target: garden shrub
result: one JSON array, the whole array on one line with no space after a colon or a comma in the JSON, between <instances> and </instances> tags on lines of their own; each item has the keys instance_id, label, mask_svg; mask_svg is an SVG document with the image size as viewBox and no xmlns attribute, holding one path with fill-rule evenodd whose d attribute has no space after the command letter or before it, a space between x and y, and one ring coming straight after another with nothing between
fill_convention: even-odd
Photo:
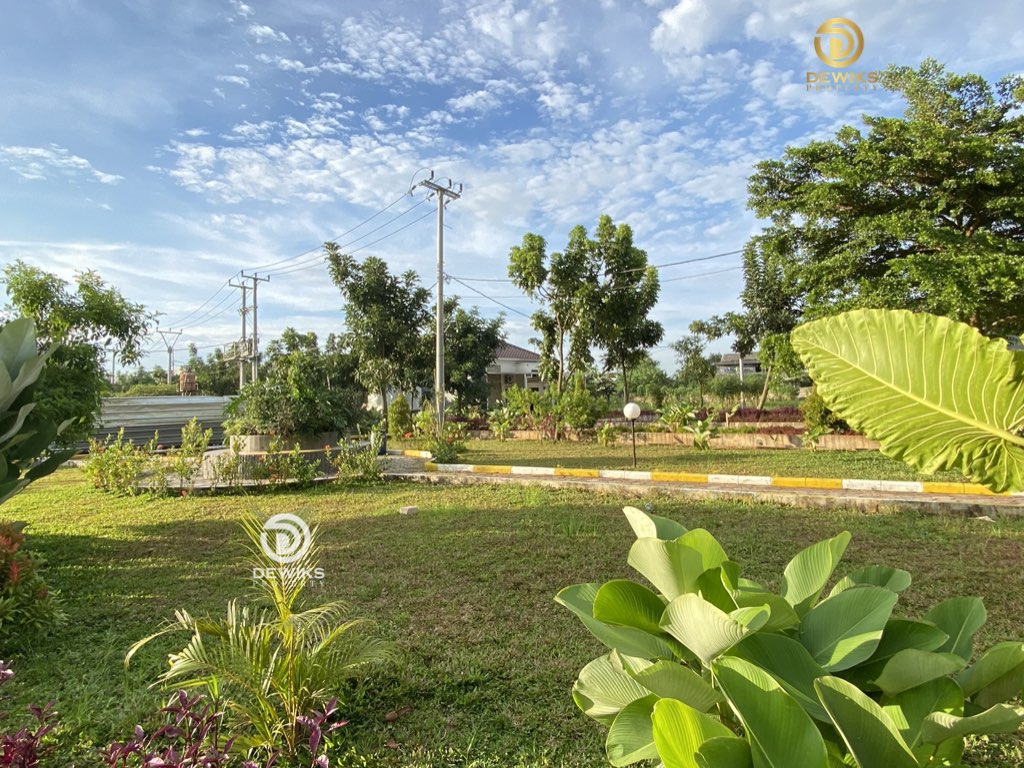
<instances>
[{"instance_id":1,"label":"garden shrub","mask_svg":"<svg viewBox=\"0 0 1024 768\"><path fill-rule=\"evenodd\" d=\"M850 432L849 425L829 409L815 387L804 400L800 407L808 433L820 435L827 434L831 432Z\"/></svg>"},{"instance_id":2,"label":"garden shrub","mask_svg":"<svg viewBox=\"0 0 1024 768\"><path fill-rule=\"evenodd\" d=\"M493 409L488 414L488 427L493 437L501 441L505 441L510 437L514 422L514 418L512 412L506 405L502 407Z\"/></svg>"},{"instance_id":3,"label":"garden shrub","mask_svg":"<svg viewBox=\"0 0 1024 768\"><path fill-rule=\"evenodd\" d=\"M86 475L97 488L120 495L135 495L139 493L142 479L147 470L152 470L156 462L162 464L161 459L152 457L158 437L156 433L147 446L138 446L125 437L123 427L115 435L108 435L102 442L92 437L89 441L89 454L84 470Z\"/></svg>"},{"instance_id":4,"label":"garden shrub","mask_svg":"<svg viewBox=\"0 0 1024 768\"><path fill-rule=\"evenodd\" d=\"M0 731L0 765L12 768L37 768L42 760L55 751L55 745L45 743L45 737L58 726L57 714L53 710L53 701L46 705L41 707L34 705L27 707L34 721L33 726L23 726L17 730ZM13 677L14 673L8 664L0 659L0 688ZM0 721L8 716L6 712L0 712Z\"/></svg>"},{"instance_id":5,"label":"garden shrub","mask_svg":"<svg viewBox=\"0 0 1024 768\"><path fill-rule=\"evenodd\" d=\"M383 478L384 466L379 455L380 445L380 437L370 438L369 444L365 447L357 444L341 444L335 452L327 446L326 453L328 463L332 466L338 482L347 483L357 482L368 483L380 482Z\"/></svg>"},{"instance_id":6,"label":"garden shrub","mask_svg":"<svg viewBox=\"0 0 1024 768\"><path fill-rule=\"evenodd\" d=\"M1013 704L1024 683L1024 642L1001 642L975 658L972 638L987 619L980 598L956 597L940 602L919 619L893 617L900 593L910 586L912 575L895 567L873 566L856 570L828 586L851 538L846 532L807 547L791 560L782 574L780 594L740 576L740 568L705 529L688 530L675 521L627 507L624 512L636 536L627 560L655 589L627 580L581 584L561 590L555 600L572 611L610 652L584 666L572 690L575 703L586 714L609 728L605 751L614 767L660 759L665 765L701 768L755 768L759 766L918 768L961 765L965 735L1014 732L1024 720L1024 707Z\"/></svg>"},{"instance_id":7,"label":"garden shrub","mask_svg":"<svg viewBox=\"0 0 1024 768\"><path fill-rule=\"evenodd\" d=\"M24 523L2 523L0 527L0 651L16 648L23 649L46 632L63 624L66 618L61 608L58 593L48 587L40 572L44 562L41 556L24 548L25 540Z\"/></svg>"},{"instance_id":8,"label":"garden shrub","mask_svg":"<svg viewBox=\"0 0 1024 768\"><path fill-rule=\"evenodd\" d=\"M177 477L179 490L185 489L190 490L194 487L195 478L200 469L205 452L212 437L212 429L203 430L197 419L194 417L181 428L181 443L179 448L171 450L168 454L170 469Z\"/></svg>"},{"instance_id":9,"label":"garden shrub","mask_svg":"<svg viewBox=\"0 0 1024 768\"><path fill-rule=\"evenodd\" d=\"M394 439L401 439L412 433L414 429L411 410L407 401L404 396L399 395L393 399L388 408L388 435Z\"/></svg>"},{"instance_id":10,"label":"garden shrub","mask_svg":"<svg viewBox=\"0 0 1024 768\"><path fill-rule=\"evenodd\" d=\"M621 430L609 422L607 422L597 429L596 436L598 443L604 447L609 447L615 445Z\"/></svg>"}]
</instances>

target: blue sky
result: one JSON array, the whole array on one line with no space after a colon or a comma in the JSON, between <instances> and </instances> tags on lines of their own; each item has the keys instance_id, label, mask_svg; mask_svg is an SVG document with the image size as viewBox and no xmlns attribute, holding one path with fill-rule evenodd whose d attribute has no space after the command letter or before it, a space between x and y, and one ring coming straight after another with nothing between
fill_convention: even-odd
<instances>
[{"instance_id":1,"label":"blue sky","mask_svg":"<svg viewBox=\"0 0 1024 768\"><path fill-rule=\"evenodd\" d=\"M754 162L779 155L786 145L829 136L864 113L899 113L900 102L886 92L808 93L804 72L825 69L814 54L813 33L828 18L845 15L864 30L865 51L850 70L864 72L935 57L954 70L995 78L1024 69L1024 5L1014 0L972 2L931 1L810 2L711 0L516 0L397 2L186 0L38 0L9 4L0 35L0 260L20 258L68 277L88 267L161 316L161 327L184 328L177 359L190 341L205 350L238 337L238 292L223 286L235 273L293 258L346 231L394 202L393 208L339 241L387 259L395 270L415 269L426 286L434 282L435 223L423 193L398 200L428 168L464 184L464 194L446 213L446 271L526 316L534 309L505 279L508 250L528 231L541 233L556 251L576 223L592 228L602 212L633 226L636 241L656 264L738 250L760 224L745 208L745 183ZM323 334L343 330L340 299L315 251L265 271L272 279L260 288L260 330L264 344L288 325ZM663 290L655 315L666 327L666 344L684 334L690 321L735 308L742 280L738 255L662 270ZM453 282L445 288L490 316L505 311L509 340L524 345L532 335L528 320ZM661 347L655 355L672 369L670 350ZM160 346L146 364L166 361Z\"/></svg>"}]
</instances>

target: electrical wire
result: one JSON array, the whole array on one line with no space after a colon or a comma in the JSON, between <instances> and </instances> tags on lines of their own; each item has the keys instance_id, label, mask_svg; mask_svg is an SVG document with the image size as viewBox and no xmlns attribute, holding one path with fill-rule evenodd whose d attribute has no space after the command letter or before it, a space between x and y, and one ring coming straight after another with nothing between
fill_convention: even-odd
<instances>
[{"instance_id":1,"label":"electrical wire","mask_svg":"<svg viewBox=\"0 0 1024 768\"><path fill-rule=\"evenodd\" d=\"M434 216L434 211L429 211L424 215L385 235L375 240L347 252L348 255L352 255L372 246L389 238L425 219ZM316 267L323 264L323 259L319 257L303 265L297 264L290 268L267 274L273 274L278 276L295 273ZM393 222L406 212L392 220Z\"/></svg>"},{"instance_id":2,"label":"electrical wire","mask_svg":"<svg viewBox=\"0 0 1024 768\"><path fill-rule=\"evenodd\" d=\"M736 266L723 269L700 273L670 278L664 280L660 280L661 284L678 281L704 277L743 269L743 265Z\"/></svg>"},{"instance_id":3,"label":"electrical wire","mask_svg":"<svg viewBox=\"0 0 1024 768\"><path fill-rule=\"evenodd\" d=\"M462 285L483 298L487 299L512 312L525 318L530 319L530 316L525 313L506 304L499 300L487 295L470 285L464 283L461 279L449 276L450 279Z\"/></svg>"},{"instance_id":4,"label":"electrical wire","mask_svg":"<svg viewBox=\"0 0 1024 768\"><path fill-rule=\"evenodd\" d=\"M194 319L191 323L179 326L180 331L191 328L204 324L214 317L221 315L227 310L232 308L231 305L224 307L225 303L229 302L236 297L230 292L216 305L212 307L199 317ZM217 312L221 307L225 308Z\"/></svg>"},{"instance_id":5,"label":"electrical wire","mask_svg":"<svg viewBox=\"0 0 1024 768\"><path fill-rule=\"evenodd\" d=\"M397 198L385 207L353 227L329 239L332 240L337 240L350 234L376 218L399 203L403 199L410 193L404 193ZM253 272L264 271L276 266L292 261L319 250L323 245L318 245L294 256L274 262L254 267L249 271Z\"/></svg>"},{"instance_id":6,"label":"electrical wire","mask_svg":"<svg viewBox=\"0 0 1024 768\"><path fill-rule=\"evenodd\" d=\"M168 327L173 327L178 325L199 312L211 302L224 288L228 286L234 274L231 277L227 278L221 286L208 298L198 307L182 317L177 323L168 323Z\"/></svg>"}]
</instances>

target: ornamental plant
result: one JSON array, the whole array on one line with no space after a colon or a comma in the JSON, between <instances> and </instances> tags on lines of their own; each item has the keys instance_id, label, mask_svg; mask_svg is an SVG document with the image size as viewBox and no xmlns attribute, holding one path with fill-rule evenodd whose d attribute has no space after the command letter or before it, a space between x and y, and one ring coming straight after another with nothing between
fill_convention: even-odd
<instances>
[{"instance_id":1,"label":"ornamental plant","mask_svg":"<svg viewBox=\"0 0 1024 768\"><path fill-rule=\"evenodd\" d=\"M1010 350L1004 340L986 338L973 327L939 316L902 310L858 310L804 324L792 331L792 345L808 368L824 404L856 430L880 442L880 451L925 473L953 469L996 492L1024 491L1024 353Z\"/></svg>"},{"instance_id":2,"label":"ornamental plant","mask_svg":"<svg viewBox=\"0 0 1024 768\"><path fill-rule=\"evenodd\" d=\"M741 570L709 532L628 507L623 510L636 536L627 561L651 586L624 579L571 586L556 595L610 651L583 667L573 688L573 700L584 713L608 727L606 755L613 767L654 760L666 768L844 768L930 768L962 766L965 735L1014 732L1024 720L1024 707L1009 703L1020 695L1024 678L1024 642L1002 642L975 657L972 639L987 618L979 597L955 597L942 602L917 619L894 615L900 594L912 583L909 572L884 565L861 568L829 584L851 537L847 531L803 549L786 565L778 594L741 576Z\"/></svg>"}]
</instances>

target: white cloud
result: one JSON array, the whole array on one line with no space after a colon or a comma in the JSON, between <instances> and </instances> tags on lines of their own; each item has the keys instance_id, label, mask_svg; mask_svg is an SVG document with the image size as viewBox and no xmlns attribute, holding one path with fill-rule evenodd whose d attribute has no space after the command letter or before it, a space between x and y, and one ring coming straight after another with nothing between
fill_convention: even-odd
<instances>
[{"instance_id":1,"label":"white cloud","mask_svg":"<svg viewBox=\"0 0 1024 768\"><path fill-rule=\"evenodd\" d=\"M218 82L222 82L237 85L244 88L250 88L250 82L248 78L236 75L219 75L215 78Z\"/></svg>"},{"instance_id":2,"label":"white cloud","mask_svg":"<svg viewBox=\"0 0 1024 768\"><path fill-rule=\"evenodd\" d=\"M251 24L248 29L248 34L256 39L258 43L287 43L291 40L286 33L274 29L266 25Z\"/></svg>"},{"instance_id":3,"label":"white cloud","mask_svg":"<svg viewBox=\"0 0 1024 768\"><path fill-rule=\"evenodd\" d=\"M94 168L88 160L73 154L68 149L55 144L42 147L0 145L0 164L4 165L23 179L32 181L47 180L55 173L68 178L83 176L88 180L107 185L115 185L125 180L123 176L107 173Z\"/></svg>"},{"instance_id":4,"label":"white cloud","mask_svg":"<svg viewBox=\"0 0 1024 768\"><path fill-rule=\"evenodd\" d=\"M695 54L703 52L723 38L735 39L736 23L740 8L746 4L735 0L718 0L714 3L707 0L679 0L677 5L659 13L659 23L652 33L651 38L652 47L664 56L670 57L678 53Z\"/></svg>"},{"instance_id":5,"label":"white cloud","mask_svg":"<svg viewBox=\"0 0 1024 768\"><path fill-rule=\"evenodd\" d=\"M469 111L484 113L501 107L502 101L494 92L487 90L477 90L448 100L447 105L456 112Z\"/></svg>"}]
</instances>

